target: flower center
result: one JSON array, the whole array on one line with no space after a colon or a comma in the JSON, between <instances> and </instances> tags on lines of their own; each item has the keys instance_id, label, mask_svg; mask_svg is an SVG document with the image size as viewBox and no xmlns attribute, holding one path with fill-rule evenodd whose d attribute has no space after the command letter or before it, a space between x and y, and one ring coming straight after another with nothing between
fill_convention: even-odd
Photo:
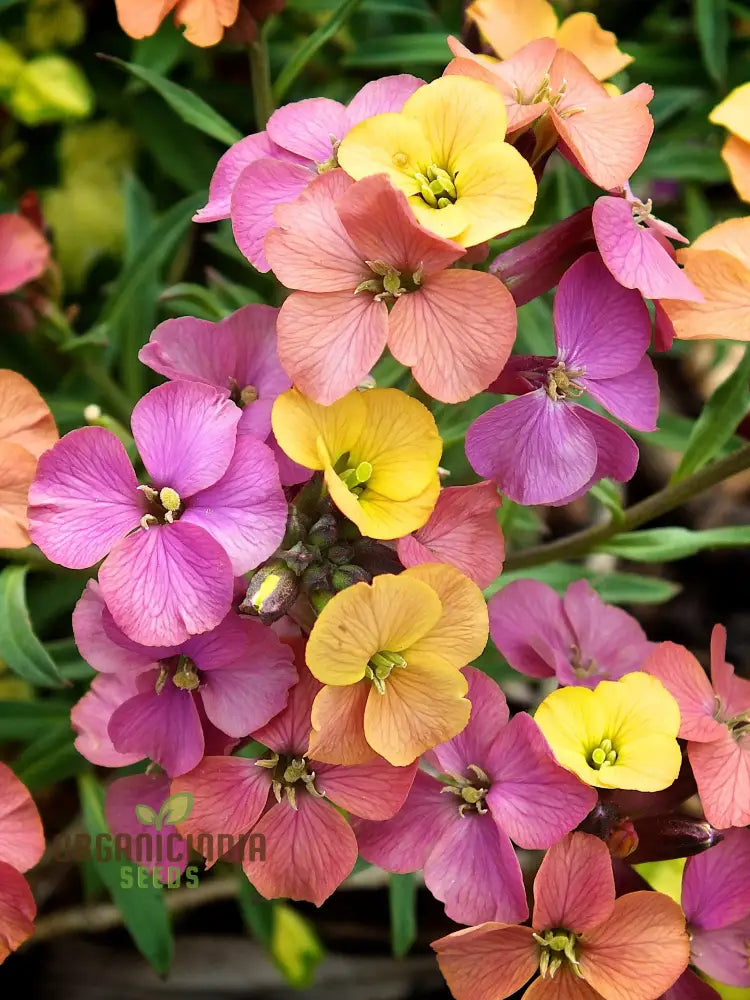
<instances>
[{"instance_id":1,"label":"flower center","mask_svg":"<svg viewBox=\"0 0 750 1000\"><path fill-rule=\"evenodd\" d=\"M557 365L548 371L545 389L548 395L553 401L580 396L584 390L575 380L585 374L585 369L567 370L564 362L558 361Z\"/></svg>"},{"instance_id":2,"label":"flower center","mask_svg":"<svg viewBox=\"0 0 750 1000\"><path fill-rule=\"evenodd\" d=\"M458 809L459 815L463 818L468 811L482 815L488 812L486 805L484 801L491 785L490 778L480 766L475 764L469 764L467 770L473 772L471 777L449 774L449 782L440 790L458 796L461 800Z\"/></svg>"},{"instance_id":3,"label":"flower center","mask_svg":"<svg viewBox=\"0 0 750 1000\"><path fill-rule=\"evenodd\" d=\"M161 693L170 677L173 683L178 689L190 692L197 691L201 685L201 680L195 664L186 656L182 654L159 662L160 671L155 684L155 690L157 694Z\"/></svg>"},{"instance_id":4,"label":"flower center","mask_svg":"<svg viewBox=\"0 0 750 1000\"><path fill-rule=\"evenodd\" d=\"M147 530L153 524L173 523L181 511L182 502L179 494L171 487L163 487L158 491L148 485L139 485L138 490L144 493L149 505L149 509L140 520L140 526Z\"/></svg>"},{"instance_id":5,"label":"flower center","mask_svg":"<svg viewBox=\"0 0 750 1000\"><path fill-rule=\"evenodd\" d=\"M338 139L333 135L329 133L329 138L331 142L332 150L332 154L327 160L316 163L316 168L319 175L335 169L339 166L338 159L338 150L342 141Z\"/></svg>"},{"instance_id":6,"label":"flower center","mask_svg":"<svg viewBox=\"0 0 750 1000\"><path fill-rule=\"evenodd\" d=\"M365 669L366 677L371 680L377 692L381 695L385 694L385 683L394 668L402 669L407 667L407 662L401 654L383 649L373 654Z\"/></svg>"},{"instance_id":7,"label":"flower center","mask_svg":"<svg viewBox=\"0 0 750 1000\"><path fill-rule=\"evenodd\" d=\"M242 408L255 401L259 398L259 393L255 386L251 385L241 387L236 378L230 376L228 380L228 387L230 390L230 400Z\"/></svg>"},{"instance_id":8,"label":"flower center","mask_svg":"<svg viewBox=\"0 0 750 1000\"><path fill-rule=\"evenodd\" d=\"M296 797L298 792L306 791L318 798L323 798L325 793L319 792L315 786L315 771L308 771L308 762L305 758L288 755L282 755L274 752L267 758L256 760L255 765L272 770L272 790L276 799L280 803L284 795L292 809L297 809Z\"/></svg>"},{"instance_id":9,"label":"flower center","mask_svg":"<svg viewBox=\"0 0 750 1000\"><path fill-rule=\"evenodd\" d=\"M403 275L401 271L381 260L366 260L365 262L375 277L363 280L355 289L354 294L365 292L372 292L376 301L383 301L390 304L397 298L407 293L418 290L423 280L424 273L421 267L410 275Z\"/></svg>"},{"instance_id":10,"label":"flower center","mask_svg":"<svg viewBox=\"0 0 750 1000\"><path fill-rule=\"evenodd\" d=\"M540 935L534 931L533 936L540 946L539 970L542 978L553 978L564 962L572 972L579 978L583 979L577 954L577 944L580 937L576 933L565 929L557 928L545 931Z\"/></svg>"},{"instance_id":11,"label":"flower center","mask_svg":"<svg viewBox=\"0 0 750 1000\"><path fill-rule=\"evenodd\" d=\"M344 484L355 496L359 497L365 488L373 473L373 465L366 460L358 462L356 465L350 464L351 460L349 453L345 453L336 463L334 470Z\"/></svg>"},{"instance_id":12,"label":"flower center","mask_svg":"<svg viewBox=\"0 0 750 1000\"><path fill-rule=\"evenodd\" d=\"M588 754L588 763L593 769L600 770L604 768L615 764L618 758L618 753L614 748L611 740L606 738Z\"/></svg>"},{"instance_id":13,"label":"flower center","mask_svg":"<svg viewBox=\"0 0 750 1000\"><path fill-rule=\"evenodd\" d=\"M598 676L604 674L594 657L584 661L581 649L575 644L571 644L570 651L571 649L570 664L572 669L576 676L580 678L588 678L592 676Z\"/></svg>"},{"instance_id":14,"label":"flower center","mask_svg":"<svg viewBox=\"0 0 750 1000\"><path fill-rule=\"evenodd\" d=\"M636 200L632 203L632 215L634 220L639 227L644 228L648 219L653 218L652 213L652 199L648 199L646 203Z\"/></svg>"},{"instance_id":15,"label":"flower center","mask_svg":"<svg viewBox=\"0 0 750 1000\"><path fill-rule=\"evenodd\" d=\"M457 175L446 170L433 163L423 172L415 172L414 177L420 187L418 193L426 204L435 209L441 209L454 205L458 197L455 183Z\"/></svg>"}]
</instances>

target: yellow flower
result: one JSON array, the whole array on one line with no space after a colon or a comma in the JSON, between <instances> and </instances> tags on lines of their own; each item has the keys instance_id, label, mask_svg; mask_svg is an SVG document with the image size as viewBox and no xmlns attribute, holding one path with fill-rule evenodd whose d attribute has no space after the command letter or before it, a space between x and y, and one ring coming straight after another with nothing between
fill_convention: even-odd
<instances>
[{"instance_id":1,"label":"yellow flower","mask_svg":"<svg viewBox=\"0 0 750 1000\"><path fill-rule=\"evenodd\" d=\"M533 211L537 188L532 169L516 149L504 142L507 117L503 96L489 84L469 77L446 76L418 89L405 103L401 112L379 114L358 124L349 132L338 149L338 163L355 179L385 172L393 184L406 194L418 221L431 231L469 247L525 224Z\"/></svg>"},{"instance_id":2,"label":"yellow flower","mask_svg":"<svg viewBox=\"0 0 750 1000\"><path fill-rule=\"evenodd\" d=\"M309 752L314 758L337 763L358 763L379 754L396 766L408 765L427 750L457 735L467 724L471 707L465 696L469 687L460 668L482 652L488 637L487 607L478 586L453 567L440 564L422 564L397 575L377 575L371 584L359 583L339 593L326 606L315 623L306 648L306 661L313 675L326 685L317 695L312 712L313 731Z\"/></svg>"},{"instance_id":3,"label":"yellow flower","mask_svg":"<svg viewBox=\"0 0 750 1000\"><path fill-rule=\"evenodd\" d=\"M559 763L573 772L584 782L595 787L653 791L667 788L676 778L681 766L681 752L676 739L680 724L678 703L657 678L640 672L628 674L616 681L603 681L592 690L581 687L565 687L552 692L538 707L535 718Z\"/></svg>"},{"instance_id":4,"label":"yellow flower","mask_svg":"<svg viewBox=\"0 0 750 1000\"><path fill-rule=\"evenodd\" d=\"M709 121L726 128L730 134L725 141L721 154L728 168L732 182L739 196L743 201L750 202L750 81L734 89L709 115Z\"/></svg>"},{"instance_id":5,"label":"yellow flower","mask_svg":"<svg viewBox=\"0 0 750 1000\"><path fill-rule=\"evenodd\" d=\"M320 405L292 388L277 398L272 413L273 429L280 446L295 461L309 468L323 471L331 498L341 512L359 528L363 535L379 539L392 539L408 534L426 523L435 505L439 491L437 471L442 445L433 417L420 402L395 389L354 390L330 406Z\"/></svg>"}]
</instances>

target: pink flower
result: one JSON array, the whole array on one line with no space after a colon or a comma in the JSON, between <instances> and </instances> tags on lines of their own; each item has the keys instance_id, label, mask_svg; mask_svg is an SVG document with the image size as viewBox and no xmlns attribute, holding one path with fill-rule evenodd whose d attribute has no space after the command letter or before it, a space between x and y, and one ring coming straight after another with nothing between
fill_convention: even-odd
<instances>
[{"instance_id":1,"label":"pink flower","mask_svg":"<svg viewBox=\"0 0 750 1000\"><path fill-rule=\"evenodd\" d=\"M397 549L400 561L406 568L424 563L442 562L455 566L481 588L485 588L501 574L504 557L504 538L497 519L497 513L501 502L494 484L485 482L473 485L445 488L440 493L434 510L425 526L398 540Z\"/></svg>"},{"instance_id":2,"label":"pink flower","mask_svg":"<svg viewBox=\"0 0 750 1000\"><path fill-rule=\"evenodd\" d=\"M145 824L139 817L136 807L146 805L158 817L161 808L170 795L170 780L165 774L136 774L116 779L107 788L105 807L107 823L113 836L128 835L131 848L131 860L150 872L156 871L158 879L165 883L174 879L175 874L182 874L187 866L189 851L188 844L179 834L175 825L171 823Z\"/></svg>"},{"instance_id":3,"label":"pink flower","mask_svg":"<svg viewBox=\"0 0 750 1000\"><path fill-rule=\"evenodd\" d=\"M286 105L274 112L268 122L266 131L246 137L231 147L220 159L210 184L209 201L194 217L195 222L210 222L231 217L237 246L259 271L269 271L269 265L264 252L264 238L274 223L274 209L279 205L295 200L316 176L337 166L336 151L340 142L354 125L376 114L400 111L406 99L423 84L423 80L404 74L373 81L364 86L346 106L327 98L312 98Z\"/></svg>"},{"instance_id":4,"label":"pink flower","mask_svg":"<svg viewBox=\"0 0 750 1000\"><path fill-rule=\"evenodd\" d=\"M287 708L254 736L272 751L262 759L243 757L206 758L194 771L172 782L172 793L187 791L193 795L193 811L180 828L182 835L208 833L241 837L248 833L265 838L265 857L243 856L243 868L249 880L265 898L285 897L321 905L351 872L357 857L357 842L352 828L339 809L360 817L378 820L394 815L402 805L413 780L416 766L394 767L381 759L357 766L328 765L305 757L311 731L310 716L312 701L321 687L300 661L300 680L291 693Z\"/></svg>"},{"instance_id":5,"label":"pink flower","mask_svg":"<svg viewBox=\"0 0 750 1000\"><path fill-rule=\"evenodd\" d=\"M173 645L215 627L226 616L231 604L234 577L252 569L276 551L285 531L287 508L273 455L264 443L236 432L242 412L220 391L196 382L169 382L147 393L134 408L131 421L134 439L153 486L139 486L124 447L116 435L98 426L71 431L41 457L29 495L30 536L49 558L69 568L89 567L107 555L99 574L103 597L117 624L131 639L146 645Z\"/></svg>"},{"instance_id":6,"label":"pink flower","mask_svg":"<svg viewBox=\"0 0 750 1000\"><path fill-rule=\"evenodd\" d=\"M36 915L36 905L28 884L22 874L38 862L44 850L44 836L40 817L28 790L5 764L0 763L0 964L33 933L33 922Z\"/></svg>"},{"instance_id":7,"label":"pink flower","mask_svg":"<svg viewBox=\"0 0 750 1000\"><path fill-rule=\"evenodd\" d=\"M654 430L658 409L658 382L652 363L645 354L651 335L651 321L640 294L617 284L596 254L586 254L572 265L560 282L554 303L553 321L557 355L553 357L513 357L492 389L522 395L481 415L469 429L466 438L466 454L476 473L495 482L502 493L524 505L566 503L587 491L592 484L607 476L623 482L631 478L637 465L638 449L630 437L616 425L571 400L586 392L621 421L641 430Z\"/></svg>"},{"instance_id":8,"label":"pink flower","mask_svg":"<svg viewBox=\"0 0 750 1000\"><path fill-rule=\"evenodd\" d=\"M41 276L47 268L50 257L50 246L36 227L24 216L14 213L0 214L0 294L4 295L15 291L28 282Z\"/></svg>"},{"instance_id":9,"label":"pink flower","mask_svg":"<svg viewBox=\"0 0 750 1000\"><path fill-rule=\"evenodd\" d=\"M268 627L230 612L216 628L172 647L145 647L131 641L117 626L104 602L98 585L90 581L73 614L74 637L83 658L104 675L132 678L129 684L119 683L108 718L106 749L110 745L122 759L114 764L149 758L162 766L171 777L193 769L205 755L207 739L212 749L243 737L264 725L286 706L290 687L297 681L291 651Z\"/></svg>"},{"instance_id":10,"label":"pink flower","mask_svg":"<svg viewBox=\"0 0 750 1000\"><path fill-rule=\"evenodd\" d=\"M489 599L490 633L494 643L513 668L531 677L556 677L560 684L594 687L602 680L615 680L630 672L639 671L655 645L648 641L639 623L623 610L605 604L585 579L569 585L563 598L543 582L529 579L511 582Z\"/></svg>"},{"instance_id":11,"label":"pink flower","mask_svg":"<svg viewBox=\"0 0 750 1000\"><path fill-rule=\"evenodd\" d=\"M448 403L463 400L486 388L501 369L510 352L516 329L516 313L512 298L500 281L485 273L464 269L448 269L466 253L461 247L426 230L416 221L404 194L392 187L385 175L374 175L355 183L341 170L327 173L312 183L295 203L276 209L277 226L266 237L266 253L278 279L289 288L297 289L282 305L277 326L281 361L298 389L321 403L330 404L358 385L377 361L387 344L398 361L411 367L414 377L429 394Z\"/></svg>"},{"instance_id":12,"label":"pink flower","mask_svg":"<svg viewBox=\"0 0 750 1000\"><path fill-rule=\"evenodd\" d=\"M469 682L468 697L474 707L465 731L426 755L425 760L443 776L441 780L419 771L403 807L394 818L383 822L358 822L355 827L362 857L388 870L402 873L424 868L425 885L436 898L444 902L447 915L455 921L469 924L487 920L520 921L529 916L522 875L511 840L527 849L546 848L580 823L596 804L597 793L557 764L535 721L522 712L509 721L508 705L500 688L482 672L470 666L463 671Z\"/></svg>"},{"instance_id":13,"label":"pink flower","mask_svg":"<svg viewBox=\"0 0 750 1000\"><path fill-rule=\"evenodd\" d=\"M451 934L433 943L441 970L456 1000L501 1000L518 991L539 969L540 975L522 996L530 1000L654 1000L675 982L687 965L690 947L680 907L665 895L651 891L631 892L616 899L610 855L604 842L585 833L572 833L553 846L543 860L535 880L532 927L489 922Z\"/></svg>"},{"instance_id":14,"label":"pink flower","mask_svg":"<svg viewBox=\"0 0 750 1000\"><path fill-rule=\"evenodd\" d=\"M669 642L661 643L641 668L660 679L678 702L681 715L680 737L688 741L687 753L696 781L705 816L717 828L742 827L750 824L750 681L735 676L733 667L725 661L726 631L723 626L715 625L711 638L711 682L695 657L685 647Z\"/></svg>"}]
</instances>

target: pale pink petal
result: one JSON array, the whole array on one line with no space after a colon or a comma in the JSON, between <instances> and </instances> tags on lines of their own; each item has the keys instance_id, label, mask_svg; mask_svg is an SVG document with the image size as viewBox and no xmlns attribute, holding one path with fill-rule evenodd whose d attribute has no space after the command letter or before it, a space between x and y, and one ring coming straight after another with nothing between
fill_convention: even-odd
<instances>
[{"instance_id":1,"label":"pale pink petal","mask_svg":"<svg viewBox=\"0 0 750 1000\"><path fill-rule=\"evenodd\" d=\"M103 617L106 608L98 582L89 580L73 612L72 621L74 637L79 651L84 660L96 670L106 673L115 673L119 671L128 671L136 674L143 670L154 668L159 657L154 651L129 642L125 645L118 644L105 628Z\"/></svg>"},{"instance_id":2,"label":"pale pink petal","mask_svg":"<svg viewBox=\"0 0 750 1000\"><path fill-rule=\"evenodd\" d=\"M40 231L26 217L13 213L0 214L0 296L14 291L28 282L40 276L46 270L50 257L50 246Z\"/></svg>"},{"instance_id":3,"label":"pale pink petal","mask_svg":"<svg viewBox=\"0 0 750 1000\"><path fill-rule=\"evenodd\" d=\"M539 948L532 936L531 928L490 922L455 932L432 943L432 947L436 952L439 967L454 997L458 1000L501 1000L514 994L528 981L537 970L539 961Z\"/></svg>"},{"instance_id":4,"label":"pale pink petal","mask_svg":"<svg viewBox=\"0 0 750 1000\"><path fill-rule=\"evenodd\" d=\"M497 376L508 358L515 338L517 321L516 308L511 295L502 283L492 275L477 271L458 269L427 275L419 291L399 297L390 314L388 343L395 358L412 369L412 373L423 389L435 398L445 402L460 402L486 389Z\"/></svg>"},{"instance_id":5,"label":"pale pink petal","mask_svg":"<svg viewBox=\"0 0 750 1000\"><path fill-rule=\"evenodd\" d=\"M340 102L322 97L301 100L284 105L273 113L267 122L267 132L273 142L314 163L323 163L330 159L333 153L333 142L341 140L349 129L348 118L345 107Z\"/></svg>"},{"instance_id":6,"label":"pale pink petal","mask_svg":"<svg viewBox=\"0 0 750 1000\"><path fill-rule=\"evenodd\" d=\"M489 767L490 750L498 734L508 723L509 709L504 695L498 684L479 669L469 666L462 671L468 683L468 691L466 695L472 706L469 722L463 731L452 739L435 747L430 756L430 761L443 772L463 776L472 776L468 770L469 764L476 764L486 771Z\"/></svg>"},{"instance_id":7,"label":"pale pink petal","mask_svg":"<svg viewBox=\"0 0 750 1000\"><path fill-rule=\"evenodd\" d=\"M174 524L154 526L147 531L140 530L119 543L101 567L99 577L102 593L114 620L130 638L145 645L175 645L194 635L216 627L229 611L233 593L233 576L230 559L217 542L204 529L177 520Z\"/></svg>"},{"instance_id":8,"label":"pale pink petal","mask_svg":"<svg viewBox=\"0 0 750 1000\"><path fill-rule=\"evenodd\" d=\"M384 350L388 333L388 311L385 303L376 301L370 293L354 295L352 290L325 293L295 292L282 305L278 323L278 349L282 363L298 389L318 402L328 406L357 386L370 371Z\"/></svg>"},{"instance_id":9,"label":"pale pink petal","mask_svg":"<svg viewBox=\"0 0 750 1000\"><path fill-rule=\"evenodd\" d=\"M13 951L32 935L34 929L33 922L36 915L36 904L30 888L25 878L14 867L0 861L0 964Z\"/></svg>"},{"instance_id":10,"label":"pale pink petal","mask_svg":"<svg viewBox=\"0 0 750 1000\"><path fill-rule=\"evenodd\" d=\"M39 459L36 477L29 490L29 532L33 541L51 560L69 568L78 569L93 565L105 556L116 542L137 526L145 510L145 499L137 489L138 483L123 445L113 433L100 427L85 427L68 433Z\"/></svg>"},{"instance_id":11,"label":"pale pink petal","mask_svg":"<svg viewBox=\"0 0 750 1000\"><path fill-rule=\"evenodd\" d=\"M703 302L704 297L670 255L653 236L649 228L638 225L633 217L631 205L624 199L610 196L598 198L593 207L592 221L597 244L605 264L615 279L626 288L639 290L646 298L657 299L662 297Z\"/></svg>"},{"instance_id":12,"label":"pale pink petal","mask_svg":"<svg viewBox=\"0 0 750 1000\"><path fill-rule=\"evenodd\" d=\"M406 567L432 562L447 563L458 568L481 588L488 587L501 573L504 557L504 537L497 518L500 501L496 488L490 481L467 486L449 487L441 491L432 515L425 526L412 534L398 540L397 549L400 561Z\"/></svg>"},{"instance_id":13,"label":"pale pink petal","mask_svg":"<svg viewBox=\"0 0 750 1000\"><path fill-rule=\"evenodd\" d=\"M399 74L381 78L365 84L352 99L347 106L346 111L348 130L361 121L377 114L401 111L406 99L424 84L424 80L408 74Z\"/></svg>"},{"instance_id":14,"label":"pale pink petal","mask_svg":"<svg viewBox=\"0 0 750 1000\"><path fill-rule=\"evenodd\" d=\"M554 677L557 654L567 658L574 638L568 622L564 617L562 598L548 585L536 580L518 580L508 584L490 598L488 605L491 638L513 669L532 677Z\"/></svg>"},{"instance_id":15,"label":"pale pink petal","mask_svg":"<svg viewBox=\"0 0 750 1000\"><path fill-rule=\"evenodd\" d=\"M692 929L691 960L700 970L722 983L730 986L750 988L750 963L748 959L748 941L750 941L750 917L733 925L715 930Z\"/></svg>"},{"instance_id":16,"label":"pale pink petal","mask_svg":"<svg viewBox=\"0 0 750 1000\"><path fill-rule=\"evenodd\" d=\"M635 368L624 374L608 378L594 379L584 377L579 380L581 384L589 394L618 419L639 430L652 431L656 429L659 406L659 387L657 373L649 357L645 355Z\"/></svg>"},{"instance_id":17,"label":"pale pink petal","mask_svg":"<svg viewBox=\"0 0 750 1000\"><path fill-rule=\"evenodd\" d=\"M137 674L129 672L105 674L95 677L89 690L71 709L71 726L76 733L75 746L81 755L95 765L112 768L127 766L141 760L143 756L140 752L122 754L115 749L108 732L109 721L115 710L126 701L137 694Z\"/></svg>"},{"instance_id":18,"label":"pale pink petal","mask_svg":"<svg viewBox=\"0 0 750 1000\"><path fill-rule=\"evenodd\" d=\"M750 731L735 738L725 725L719 738L709 743L692 742L688 744L688 755L697 785L702 807L707 820L716 828L741 827L750 824Z\"/></svg>"},{"instance_id":19,"label":"pale pink petal","mask_svg":"<svg viewBox=\"0 0 750 1000\"><path fill-rule=\"evenodd\" d=\"M297 662L298 682L291 688L285 709L264 726L253 733L254 738L272 750L282 754L289 754L300 757L305 755L311 731L311 714L312 704L322 685L312 675L305 665L303 657Z\"/></svg>"},{"instance_id":20,"label":"pale pink petal","mask_svg":"<svg viewBox=\"0 0 750 1000\"><path fill-rule=\"evenodd\" d=\"M157 814L170 795L170 781L166 775L137 774L115 779L108 787L105 802L105 814L109 828L113 835L124 835L128 837L131 848L129 855L132 861L149 871L156 871L158 880L165 882L174 877L174 869L184 872L188 862L189 849L187 843L179 834L173 824L164 823L159 828L139 822L136 806L147 805Z\"/></svg>"},{"instance_id":21,"label":"pale pink petal","mask_svg":"<svg viewBox=\"0 0 750 1000\"><path fill-rule=\"evenodd\" d=\"M679 734L684 739L701 742L710 742L720 737L725 727L713 718L715 708L714 693L706 673L696 658L683 646L670 642L662 642L642 664L642 671L657 677L678 702L681 719Z\"/></svg>"},{"instance_id":22,"label":"pale pink petal","mask_svg":"<svg viewBox=\"0 0 750 1000\"><path fill-rule=\"evenodd\" d=\"M303 792L297 796L295 810L285 800L273 806L260 820L253 833L265 835L265 859L245 860L243 868L249 880L264 898L285 898L308 901L320 906L351 872L357 857L357 843L350 825L329 803Z\"/></svg>"},{"instance_id":23,"label":"pale pink petal","mask_svg":"<svg viewBox=\"0 0 750 1000\"><path fill-rule=\"evenodd\" d=\"M395 815L404 803L414 780L417 768L417 763L403 767L394 767L381 758L361 765L345 766L310 763L316 774L316 787L335 805L363 819L376 821L389 819Z\"/></svg>"},{"instance_id":24,"label":"pale pink petal","mask_svg":"<svg viewBox=\"0 0 750 1000\"><path fill-rule=\"evenodd\" d=\"M171 487L184 499L217 482L225 472L233 455L240 412L224 393L208 385L183 380L164 384L150 391L135 406L131 420L133 434L140 456L156 488Z\"/></svg>"},{"instance_id":25,"label":"pale pink petal","mask_svg":"<svg viewBox=\"0 0 750 1000\"><path fill-rule=\"evenodd\" d=\"M28 790L7 765L0 763L0 861L10 864L20 872L25 872L39 861L44 849L44 836L41 820L35 804Z\"/></svg>"},{"instance_id":26,"label":"pale pink petal","mask_svg":"<svg viewBox=\"0 0 750 1000\"><path fill-rule=\"evenodd\" d=\"M735 676L734 667L726 662L726 629L721 625L714 625L711 636L711 675L713 686L722 703L721 709L723 718L730 718L734 716L743 714L750 709L750 680Z\"/></svg>"},{"instance_id":27,"label":"pale pink petal","mask_svg":"<svg viewBox=\"0 0 750 1000\"><path fill-rule=\"evenodd\" d=\"M609 850L602 840L586 833L571 833L553 845L544 857L534 883L534 909L532 923L535 929L567 928L578 933L592 931L611 916L615 902L615 889Z\"/></svg>"},{"instance_id":28,"label":"pale pink petal","mask_svg":"<svg viewBox=\"0 0 750 1000\"><path fill-rule=\"evenodd\" d=\"M683 873L681 905L691 927L709 930L724 927L737 922L750 915L750 829L733 829L725 832L722 840L708 851L688 859Z\"/></svg>"}]
</instances>

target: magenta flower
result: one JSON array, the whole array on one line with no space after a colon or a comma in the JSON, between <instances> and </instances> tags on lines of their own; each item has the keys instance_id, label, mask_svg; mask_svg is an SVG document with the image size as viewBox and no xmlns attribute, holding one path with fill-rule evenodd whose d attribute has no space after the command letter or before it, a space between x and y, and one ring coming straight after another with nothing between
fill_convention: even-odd
<instances>
[{"instance_id":1,"label":"magenta flower","mask_svg":"<svg viewBox=\"0 0 750 1000\"><path fill-rule=\"evenodd\" d=\"M383 822L359 822L354 825L363 858L387 870L402 873L424 869L425 885L444 904L447 915L457 922L469 924L490 920L518 922L529 916L521 870L511 841L528 849L546 849L581 822L596 804L597 793L556 762L535 721L523 712L510 719L507 703L501 689L482 672L470 666L463 671L468 680L472 714L465 730L424 757L442 776L442 781L420 770L403 807L394 818Z\"/></svg>"},{"instance_id":2,"label":"magenta flower","mask_svg":"<svg viewBox=\"0 0 750 1000\"><path fill-rule=\"evenodd\" d=\"M117 624L131 639L146 645L174 645L217 626L230 609L234 576L247 572L269 557L281 542L285 530L287 507L273 455L264 443L236 432L242 412L220 391L194 381L169 382L147 393L134 408L131 421L134 439L153 486L139 486L124 447L114 433L96 426L71 431L42 456L29 495L30 536L49 558L69 568L87 568L107 556L98 574L104 599Z\"/></svg>"},{"instance_id":3,"label":"magenta flower","mask_svg":"<svg viewBox=\"0 0 750 1000\"><path fill-rule=\"evenodd\" d=\"M320 403L330 404L360 384L388 345L395 358L411 368L416 381L433 397L450 403L464 400L488 387L509 356L516 330L516 312L512 297L500 281L484 272L449 267L467 253L461 246L428 231L417 222L404 194L394 188L383 174L354 182L340 169L317 178L294 203L276 209L276 224L266 237L266 252L277 278L294 292L282 305L277 324L280 359L297 388Z\"/></svg>"},{"instance_id":4,"label":"magenta flower","mask_svg":"<svg viewBox=\"0 0 750 1000\"><path fill-rule=\"evenodd\" d=\"M597 254L586 254L573 264L560 281L554 304L553 319L556 357L513 357L492 389L517 394L518 398L487 411L474 422L466 435L466 454L477 473L496 482L501 492L520 504L564 504L587 491L591 485L606 476L624 482L634 475L639 451L630 437L613 423L573 401L585 391L617 418L639 430L654 430L658 409L658 383L652 363L645 353L652 333L648 312L639 293L622 287L611 276Z\"/></svg>"},{"instance_id":5,"label":"magenta flower","mask_svg":"<svg viewBox=\"0 0 750 1000\"><path fill-rule=\"evenodd\" d=\"M655 675L678 701L681 717L680 737L688 741L687 751L706 818L716 828L743 827L750 824L750 681L735 676L733 667L725 661L726 631L722 625L715 625L711 638L711 682L696 658L685 647L669 642L661 643L642 666L643 671Z\"/></svg>"},{"instance_id":6,"label":"magenta flower","mask_svg":"<svg viewBox=\"0 0 750 1000\"><path fill-rule=\"evenodd\" d=\"M237 245L250 262L260 271L269 271L269 265L264 252L264 238L274 223L274 208L297 198L314 177L337 167L336 153L340 142L354 125L375 114L400 111L406 99L424 83L421 79L404 74L383 78L366 84L346 106L329 98L312 98L286 105L274 112L268 122L266 131L246 137L232 146L220 159L211 181L208 202L194 217L195 222L210 222L231 217Z\"/></svg>"},{"instance_id":7,"label":"magenta flower","mask_svg":"<svg viewBox=\"0 0 750 1000\"><path fill-rule=\"evenodd\" d=\"M394 815L403 803L415 775L415 765L397 768L380 759L362 765L346 766L324 764L305 757L311 731L310 714L313 701L321 686L300 662L300 680L292 690L287 708L254 736L272 751L261 759L238 757L205 758L195 770L172 783L172 793L187 791L193 795L193 810L180 829L183 835L207 833L229 835L237 839L250 832L265 837L265 858L244 856L243 868L249 880L265 898L283 897L322 904L350 873L358 856L357 842L352 828L339 810L369 819L381 819Z\"/></svg>"},{"instance_id":8,"label":"magenta flower","mask_svg":"<svg viewBox=\"0 0 750 1000\"><path fill-rule=\"evenodd\" d=\"M468 486L451 487L441 490L434 510L426 524L415 532L398 540L397 549L400 561L406 568L424 563L440 562L455 566L481 588L485 588L500 575L505 554L503 534L497 519L500 498L493 483L484 482Z\"/></svg>"},{"instance_id":9,"label":"magenta flower","mask_svg":"<svg viewBox=\"0 0 750 1000\"><path fill-rule=\"evenodd\" d=\"M106 675L133 677L130 687L121 686L107 724L107 734L115 752L129 761L149 758L159 764L172 777L193 769L205 755L207 739L213 753L264 725L286 706L289 689L297 680L290 649L270 629L253 619L241 618L232 611L215 629L171 647L144 647L132 641L119 629L104 603L99 587L90 581L73 615L74 634L80 653L89 664Z\"/></svg>"},{"instance_id":10,"label":"magenta flower","mask_svg":"<svg viewBox=\"0 0 750 1000\"><path fill-rule=\"evenodd\" d=\"M630 672L639 671L656 645L648 641L639 623L623 610L605 604L585 579L571 583L563 597L541 581L526 579L512 582L492 596L488 603L491 638L511 666L523 674L542 678L556 676L560 685L575 685L593 688L602 680L615 680Z\"/></svg>"},{"instance_id":11,"label":"magenta flower","mask_svg":"<svg viewBox=\"0 0 750 1000\"><path fill-rule=\"evenodd\" d=\"M165 883L177 874L182 874L187 866L189 853L188 844L179 834L174 823L163 822L159 814L163 805L170 795L170 780L165 774L137 774L115 779L108 787L105 802L105 814L110 831L114 837L123 834L128 836L131 849L130 859L151 873L156 870L158 879ZM148 818L141 806L147 806L158 820L156 824L142 822L138 815Z\"/></svg>"}]
</instances>

